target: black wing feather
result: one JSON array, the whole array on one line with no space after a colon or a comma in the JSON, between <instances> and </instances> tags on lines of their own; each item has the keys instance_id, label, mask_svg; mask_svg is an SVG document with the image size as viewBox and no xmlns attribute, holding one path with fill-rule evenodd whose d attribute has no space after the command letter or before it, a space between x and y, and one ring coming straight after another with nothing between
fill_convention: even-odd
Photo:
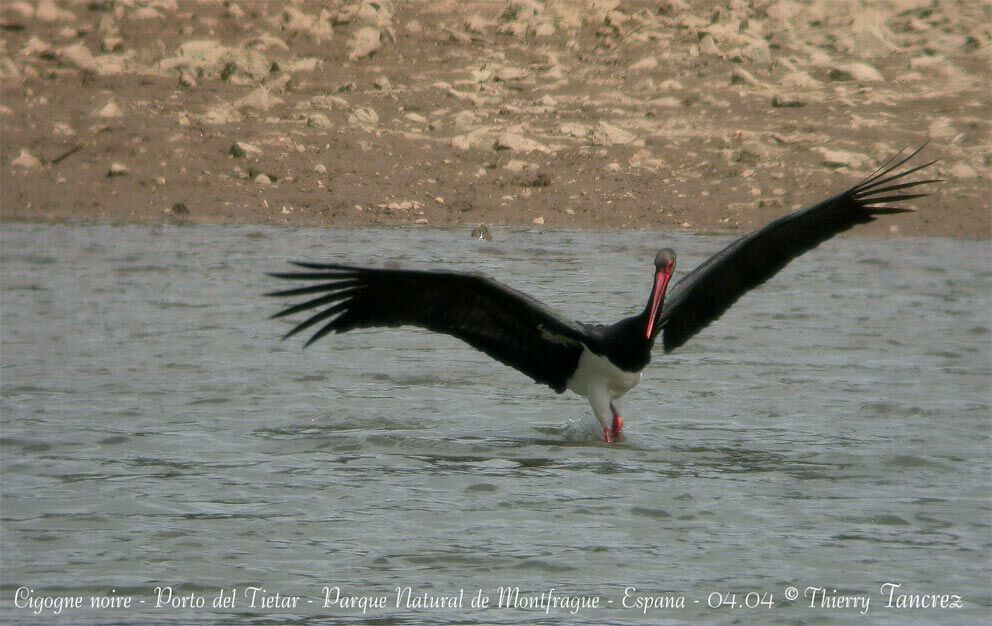
<instances>
[{"instance_id":1,"label":"black wing feather","mask_svg":"<svg viewBox=\"0 0 992 626\"><path fill-rule=\"evenodd\" d=\"M307 346L331 332L345 332L356 328L412 326L455 336L496 359L561 392L574 371L582 351L582 343L589 339L583 326L562 317L534 299L485 276L458 272L381 269L332 264L294 263L308 271L271 274L281 279L318 281L313 285L274 292L267 295L281 297L316 296L308 300L288 307L272 317L281 317L316 309L315 313L287 332L286 338L323 323L307 342Z\"/></svg>"},{"instance_id":2,"label":"black wing feather","mask_svg":"<svg viewBox=\"0 0 992 626\"><path fill-rule=\"evenodd\" d=\"M902 153L891 159L865 180L844 192L817 204L777 219L766 226L735 241L682 278L671 290L666 299L661 319L665 352L671 352L716 319L744 294L765 282L792 260L828 239L858 224L870 222L878 215L911 211L907 208L877 205L908 200L928 195L924 193L890 193L940 181L936 179L892 183L931 165L937 161L931 161L898 173L892 173L919 153L922 147L890 166Z\"/></svg>"}]
</instances>

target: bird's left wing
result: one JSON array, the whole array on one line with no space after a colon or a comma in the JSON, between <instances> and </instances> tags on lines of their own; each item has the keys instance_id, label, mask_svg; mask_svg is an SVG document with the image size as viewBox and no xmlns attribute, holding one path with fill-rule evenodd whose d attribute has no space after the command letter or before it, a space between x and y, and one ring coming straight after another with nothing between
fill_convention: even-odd
<instances>
[{"instance_id":1,"label":"bird's left wing","mask_svg":"<svg viewBox=\"0 0 992 626\"><path fill-rule=\"evenodd\" d=\"M307 346L333 331L339 333L356 328L413 326L457 337L494 358L561 392L582 351L581 342L587 340L583 326L559 315L533 298L482 275L456 272L385 269L299 262L294 264L306 271L271 274L278 278L310 282L314 284L267 294L280 297L314 296L304 302L288 307L272 317L281 317L305 311L316 310L311 316L298 324L286 334L287 338L315 326L319 329L306 342Z\"/></svg>"},{"instance_id":2,"label":"bird's left wing","mask_svg":"<svg viewBox=\"0 0 992 626\"><path fill-rule=\"evenodd\" d=\"M903 212L912 210L892 204L926 195L922 193L905 193L916 186L941 181L933 179L899 182L905 177L934 163L930 161L898 173L892 173L919 153L922 147L891 166L897 155L864 181L829 199L780 218L732 243L682 278L672 289L665 301L660 321L663 326L663 342L666 353L674 350L718 317L745 293L765 282L793 259L837 234L858 224L873 221L877 215Z\"/></svg>"}]
</instances>

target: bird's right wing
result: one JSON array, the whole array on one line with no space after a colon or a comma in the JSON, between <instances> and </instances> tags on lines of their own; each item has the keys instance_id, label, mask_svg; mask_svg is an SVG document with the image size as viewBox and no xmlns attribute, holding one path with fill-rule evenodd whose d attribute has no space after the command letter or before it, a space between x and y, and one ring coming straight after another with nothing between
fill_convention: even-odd
<instances>
[{"instance_id":1,"label":"bird's right wing","mask_svg":"<svg viewBox=\"0 0 992 626\"><path fill-rule=\"evenodd\" d=\"M308 346L330 332L344 332L356 328L413 326L457 337L494 358L561 392L582 351L582 342L588 340L582 326L559 315L533 298L482 275L452 272L366 268L335 264L293 263L308 271L271 274L280 279L310 281L314 284L267 294L280 297L316 296L280 311L273 318L316 309L315 313L288 332L286 338L319 324L318 330L305 342Z\"/></svg>"},{"instance_id":2,"label":"bird's right wing","mask_svg":"<svg viewBox=\"0 0 992 626\"><path fill-rule=\"evenodd\" d=\"M922 193L905 193L908 189L928 183L942 182L934 179L904 182L897 181L934 163L930 161L895 174L891 173L919 153L922 147L890 167L892 159L865 180L844 192L817 204L782 217L732 243L689 273L674 286L666 299L660 321L663 326L663 342L666 353L676 349L718 317L745 293L765 282L792 260L826 240L858 224L870 222L878 215L911 211L907 208L890 205L926 195Z\"/></svg>"}]
</instances>

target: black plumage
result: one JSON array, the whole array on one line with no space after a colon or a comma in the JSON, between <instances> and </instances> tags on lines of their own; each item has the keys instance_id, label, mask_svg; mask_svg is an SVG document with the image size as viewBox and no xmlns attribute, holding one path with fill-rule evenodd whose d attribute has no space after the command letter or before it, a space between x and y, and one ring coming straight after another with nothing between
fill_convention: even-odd
<instances>
[{"instance_id":1,"label":"black plumage","mask_svg":"<svg viewBox=\"0 0 992 626\"><path fill-rule=\"evenodd\" d=\"M311 309L320 309L286 334L287 338L318 324L322 324L305 345L311 344L330 332L345 332L354 328L412 326L455 336L499 361L515 368L560 393L565 390L567 378L575 370L586 334L584 327L557 314L535 299L481 274L454 272L363 268L336 264L296 263L298 267L313 271L271 274L278 278L319 282L315 285L275 292L271 296L318 296L277 313L276 318Z\"/></svg>"},{"instance_id":2,"label":"black plumage","mask_svg":"<svg viewBox=\"0 0 992 626\"><path fill-rule=\"evenodd\" d=\"M287 338L314 327L318 330L306 342L307 347L330 332L345 332L355 328L413 326L451 335L561 393L567 388L587 397L603 427L606 441L618 435L623 424L612 402L636 384L641 370L648 364L654 342L660 333L666 353L674 350L712 322L744 294L765 282L793 259L839 233L883 215L911 210L893 204L923 196L912 188L941 181L934 179L901 182L904 178L934 163L930 162L893 173L920 152L916 151L900 160L898 154L862 182L829 199L776 220L758 230L736 240L689 273L665 294L675 263L675 252L664 248L656 258L655 284L643 311L611 325L587 325L567 319L531 297L478 273L370 268L338 264L294 263L304 271L271 274L278 278L313 283L268 294L280 297L310 297L275 314L276 318L306 311L313 313L286 334Z\"/></svg>"}]
</instances>

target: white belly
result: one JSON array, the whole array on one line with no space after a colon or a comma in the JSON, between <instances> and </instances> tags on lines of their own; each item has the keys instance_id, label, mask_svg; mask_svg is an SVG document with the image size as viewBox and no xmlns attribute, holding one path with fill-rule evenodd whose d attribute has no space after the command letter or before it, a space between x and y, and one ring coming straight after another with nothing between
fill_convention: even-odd
<instances>
[{"instance_id":1,"label":"white belly","mask_svg":"<svg viewBox=\"0 0 992 626\"><path fill-rule=\"evenodd\" d=\"M606 358L591 351L584 346L576 371L567 382L567 388L582 396L589 398L601 394L605 391L610 400L619 398L639 383L641 376L640 372L626 372L617 367Z\"/></svg>"}]
</instances>

